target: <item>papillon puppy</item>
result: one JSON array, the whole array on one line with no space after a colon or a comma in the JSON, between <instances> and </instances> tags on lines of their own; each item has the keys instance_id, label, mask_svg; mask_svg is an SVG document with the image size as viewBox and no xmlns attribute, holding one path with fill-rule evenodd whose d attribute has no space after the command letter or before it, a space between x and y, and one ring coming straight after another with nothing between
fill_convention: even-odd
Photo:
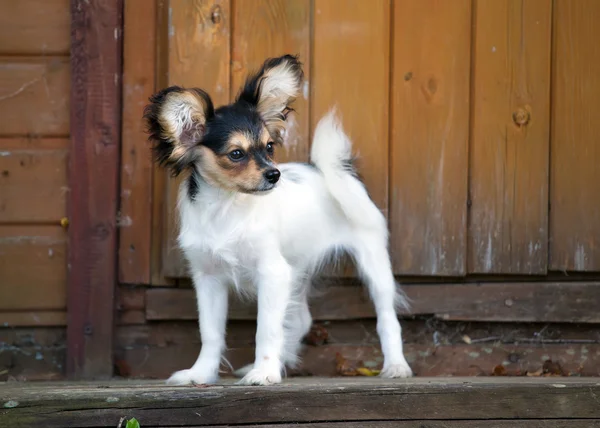
<instances>
[{"instance_id":1,"label":"papillon puppy","mask_svg":"<svg viewBox=\"0 0 600 428\"><path fill-rule=\"evenodd\" d=\"M378 332L384 357L382 376L387 378L408 377L413 374L405 358L396 307L407 304L394 279L387 247L388 237L386 219L371 200L353 168L350 142L333 111L322 118L316 128L309 163L276 164L274 158L276 149L286 141L286 117L292 111L291 104L300 92L303 78L302 66L297 57L287 55L266 60L257 74L249 76L234 102L216 109L206 91L172 86L152 96L144 113L156 160L175 174L190 171L178 192L179 230L178 243L186 258L196 292L202 346L197 360L191 368L175 372L167 382L175 385L212 383L217 382L221 358L224 352L229 289L256 296L258 306L255 359L253 364L239 370L242 384L267 385L281 382L283 369L297 364L301 342L312 323L307 297L312 278L325 262L343 251L353 256L362 278L367 285L376 310Z\"/></svg>"}]
</instances>

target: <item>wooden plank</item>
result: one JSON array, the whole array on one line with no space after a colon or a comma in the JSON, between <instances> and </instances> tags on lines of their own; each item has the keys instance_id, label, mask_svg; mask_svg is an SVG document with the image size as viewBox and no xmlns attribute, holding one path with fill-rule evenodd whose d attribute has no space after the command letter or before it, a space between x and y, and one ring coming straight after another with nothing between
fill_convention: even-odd
<instances>
[{"instance_id":1,"label":"wooden plank","mask_svg":"<svg viewBox=\"0 0 600 428\"><path fill-rule=\"evenodd\" d=\"M30 0L24 1L0 0L0 9L2 13L0 17L0 55L69 55L70 45L70 23L69 0Z\"/></svg>"},{"instance_id":2,"label":"wooden plank","mask_svg":"<svg viewBox=\"0 0 600 428\"><path fill-rule=\"evenodd\" d=\"M8 384L0 390L0 398L4 404L9 401L18 404L4 412L6 423L11 426L31 426L42 425L49 428L69 426L103 427L112 425L129 412L145 426L202 426L235 424L242 420L247 424L298 422L312 423L334 421L412 421L425 418L432 421L459 420L478 420L480 424L495 419L579 419L598 420L600 404L597 400L600 389L596 378L533 378L507 379L455 378L447 379L415 378L403 380L367 379L339 379L331 380L312 378L295 380L269 387L241 387L228 384L198 388L166 387L162 385L133 383L66 385L61 383L20 385Z\"/></svg>"},{"instance_id":3,"label":"wooden plank","mask_svg":"<svg viewBox=\"0 0 600 428\"><path fill-rule=\"evenodd\" d=\"M320 118L333 107L337 106L345 131L353 141L354 153L359 154L358 167L371 196L380 209L388 216L388 149L389 88L390 0L379 0L367 2L359 0L314 0L313 46L310 93L311 99L311 132L315 128Z\"/></svg>"},{"instance_id":4,"label":"wooden plank","mask_svg":"<svg viewBox=\"0 0 600 428\"><path fill-rule=\"evenodd\" d=\"M67 233L58 226L13 226L0 226L0 281L2 285L0 289L0 310L64 310L66 306L66 249Z\"/></svg>"},{"instance_id":5,"label":"wooden plank","mask_svg":"<svg viewBox=\"0 0 600 428\"><path fill-rule=\"evenodd\" d=\"M66 326L67 313L65 309L57 311L29 310L28 309L21 311L0 311L0 326L7 327L23 327L46 326ZM55 291L54 295L66 300L66 296Z\"/></svg>"},{"instance_id":6,"label":"wooden plank","mask_svg":"<svg viewBox=\"0 0 600 428\"><path fill-rule=\"evenodd\" d=\"M170 0L168 33L169 37L168 62L168 84L189 87L200 87L209 93L216 107L229 102L230 92L230 44L231 16L229 0ZM187 268L181 252L178 248L176 239L178 234L176 204L179 185L184 175L176 179L169 179L164 202L167 214L166 227L166 239L163 245L163 267L165 276L178 278L187 276Z\"/></svg>"},{"instance_id":7,"label":"wooden plank","mask_svg":"<svg viewBox=\"0 0 600 428\"><path fill-rule=\"evenodd\" d=\"M155 0L135 0L125 2L124 17L123 96L121 167L120 225L119 236L119 279L120 283L139 284L150 284L152 221L152 158L149 153L148 136L145 131L141 113L155 89L156 71L156 33L157 9Z\"/></svg>"},{"instance_id":8,"label":"wooden plank","mask_svg":"<svg viewBox=\"0 0 600 428\"><path fill-rule=\"evenodd\" d=\"M503 0L494 2L476 1L475 6L472 111L470 158L470 211L468 265L469 273L545 274L547 270L548 252L548 202L549 142L550 64L552 0Z\"/></svg>"},{"instance_id":9,"label":"wooden plank","mask_svg":"<svg viewBox=\"0 0 600 428\"><path fill-rule=\"evenodd\" d=\"M123 4L121 0L108 0L101 2L87 2L80 0L71 0L72 26L72 70L71 101L76 108L71 110L71 134L69 216L72 220L69 227L68 324L68 349L67 374L75 378L110 377L113 372L112 352L114 305L114 291L117 275L117 236L116 221L119 187L121 87L118 77L121 71L122 47L122 18Z\"/></svg>"},{"instance_id":10,"label":"wooden plank","mask_svg":"<svg viewBox=\"0 0 600 428\"><path fill-rule=\"evenodd\" d=\"M234 25L232 29L231 44L232 42L231 99L235 96L249 73L258 70L266 58L279 56L285 54L299 55L305 73L304 94L296 100L293 107L296 112L288 117L288 132L285 146L276 153L276 161L308 161L309 133L308 90L310 82L310 57L309 53L310 37L310 0L259 0L253 2L237 1L232 9Z\"/></svg>"},{"instance_id":11,"label":"wooden plank","mask_svg":"<svg viewBox=\"0 0 600 428\"><path fill-rule=\"evenodd\" d=\"M0 382L9 380L14 381L36 381L59 380L64 378L64 368L66 344L66 328L41 328L22 328L0 329Z\"/></svg>"},{"instance_id":12,"label":"wooden plank","mask_svg":"<svg viewBox=\"0 0 600 428\"><path fill-rule=\"evenodd\" d=\"M19 149L20 138L9 140L0 140L0 223L52 223L59 224L60 219L66 215L66 196L68 192L67 177L67 169L68 151L66 147L53 150L31 150L25 145ZM69 140L57 140L67 146Z\"/></svg>"},{"instance_id":13,"label":"wooden plank","mask_svg":"<svg viewBox=\"0 0 600 428\"><path fill-rule=\"evenodd\" d=\"M69 110L70 106L69 93L69 59L57 57L39 57L29 58L1 57L0 62L0 136L30 135L55 136L69 136Z\"/></svg>"},{"instance_id":14,"label":"wooden plank","mask_svg":"<svg viewBox=\"0 0 600 428\"><path fill-rule=\"evenodd\" d=\"M600 181L600 139L600 125L596 113L600 108L600 79L600 46L595 42L600 36L600 27L596 24L600 18L600 3L594 0L571 1L567 0L556 0L554 4L554 24L552 98L551 122L552 126L551 142L550 193L551 206L550 217L550 269L565 271L600 271L600 201L597 188Z\"/></svg>"},{"instance_id":15,"label":"wooden plank","mask_svg":"<svg viewBox=\"0 0 600 428\"><path fill-rule=\"evenodd\" d=\"M117 324L122 325L144 324L146 322L145 313L145 290L142 288L138 288L119 286L116 290L116 298Z\"/></svg>"},{"instance_id":16,"label":"wooden plank","mask_svg":"<svg viewBox=\"0 0 600 428\"><path fill-rule=\"evenodd\" d=\"M471 0L461 0L448 2L399 0L394 3L394 21L392 106L391 183L391 210L390 219L392 260L396 274L417 275L461 276L466 273L466 238L469 106L470 45L471 29Z\"/></svg>"},{"instance_id":17,"label":"wooden plank","mask_svg":"<svg viewBox=\"0 0 600 428\"><path fill-rule=\"evenodd\" d=\"M403 288L411 302L412 309L401 314L405 316L430 315L446 320L494 321L521 322L565 322L598 323L600 319L597 309L600 304L599 282L499 283L443 284L431 284L407 285ZM346 286L329 286L320 290L323 294L310 302L312 315L315 320L335 320L373 318L376 314L366 292L361 286ZM146 319L151 320L195 320L197 315L193 289L156 289L148 290L146 296ZM257 318L255 305L245 304L236 299L231 299L229 319L250 320Z\"/></svg>"},{"instance_id":18,"label":"wooden plank","mask_svg":"<svg viewBox=\"0 0 600 428\"><path fill-rule=\"evenodd\" d=\"M420 420L406 421L351 422L346 421L336 422L312 423L304 426L309 426L312 428L333 428L337 427L350 428L427 428L451 428L455 427L476 428L481 428L481 421L453 421L449 420L433 421L426 419ZM587 419L538 419L534 420L516 419L509 420L485 420L485 428L512 428L516 426L526 428L553 428L590 427L600 427L600 421ZM248 428L298 428L299 424L295 423L285 424L276 424L244 425Z\"/></svg>"}]
</instances>

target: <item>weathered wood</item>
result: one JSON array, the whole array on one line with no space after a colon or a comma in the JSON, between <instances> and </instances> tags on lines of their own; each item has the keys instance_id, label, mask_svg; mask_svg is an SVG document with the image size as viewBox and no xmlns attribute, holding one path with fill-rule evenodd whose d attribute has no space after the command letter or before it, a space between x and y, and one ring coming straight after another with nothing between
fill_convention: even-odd
<instances>
[{"instance_id":1,"label":"weathered wood","mask_svg":"<svg viewBox=\"0 0 600 428\"><path fill-rule=\"evenodd\" d=\"M114 289L117 276L117 215L120 144L121 84L118 78L121 72L122 46L122 0L110 0L91 2L71 0L72 21L71 46L72 52L71 63L72 67L71 104L76 107L71 110L71 132L69 214L70 221L69 230L68 320L68 350L67 373L76 378L109 377L113 373L112 354L114 306Z\"/></svg>"},{"instance_id":2,"label":"weathered wood","mask_svg":"<svg viewBox=\"0 0 600 428\"><path fill-rule=\"evenodd\" d=\"M548 207L549 141L550 63L552 2L548 0L496 0L475 2L474 24L475 38L472 79L472 109L470 157L470 217L468 263L469 273L545 274L547 270L548 252Z\"/></svg>"},{"instance_id":3,"label":"weathered wood","mask_svg":"<svg viewBox=\"0 0 600 428\"><path fill-rule=\"evenodd\" d=\"M70 23L69 0L30 0L24 1L0 0L0 43L0 55L69 55L70 45Z\"/></svg>"},{"instance_id":4,"label":"weathered wood","mask_svg":"<svg viewBox=\"0 0 600 428\"><path fill-rule=\"evenodd\" d=\"M122 325L139 324L143 324L146 322L145 311L145 290L142 288L138 288L119 286L116 291L116 300L117 324Z\"/></svg>"},{"instance_id":5,"label":"weathered wood","mask_svg":"<svg viewBox=\"0 0 600 428\"><path fill-rule=\"evenodd\" d=\"M69 110L70 106L69 93L69 59L62 57L30 57L1 57L0 62L0 135L5 136L28 135L56 136L63 137L69 135Z\"/></svg>"},{"instance_id":6,"label":"weathered wood","mask_svg":"<svg viewBox=\"0 0 600 428\"><path fill-rule=\"evenodd\" d=\"M600 139L600 124L596 113L600 108L600 78L600 45L594 41L600 37L600 28L597 24L600 17L600 3L594 0L571 1L567 0L556 0L554 6L552 104L551 121L552 125L550 174L550 268L563 271L600 271L600 199L597 194L600 181Z\"/></svg>"},{"instance_id":7,"label":"weathered wood","mask_svg":"<svg viewBox=\"0 0 600 428\"><path fill-rule=\"evenodd\" d=\"M502 283L464 284L433 284L405 285L403 289L411 301L412 308L402 315L432 315L445 320L502 321L512 322L575 322L596 323L600 322L600 315L597 310L600 305L600 282L563 282L547 283L541 282L519 283ZM328 286L322 290L323 294L311 300L311 310L314 320L324 320L374 318L373 307L365 290L358 286ZM195 297L192 289L156 289L146 290L146 317L150 320L184 319L193 320L197 318ZM245 304L236 299L231 299L229 319L248 320L256 318L255 305Z\"/></svg>"},{"instance_id":8,"label":"weathered wood","mask_svg":"<svg viewBox=\"0 0 600 428\"><path fill-rule=\"evenodd\" d=\"M0 329L0 381L13 380L23 381L44 380L56 380L64 378L64 369L66 345L66 328L41 328L20 328ZM2 414L0 410L0 421L4 420Z\"/></svg>"},{"instance_id":9,"label":"weathered wood","mask_svg":"<svg viewBox=\"0 0 600 428\"><path fill-rule=\"evenodd\" d=\"M5 404L4 419L9 426L18 427L42 425L47 428L70 426L100 427L115 426L122 416L135 417L144 426L199 426L237 424L242 421L246 424L258 424L290 422L365 421L372 423L380 421L411 421L425 419L433 421L460 420L477 420L481 423L496 419L598 419L600 404L597 399L600 389L597 379L576 378L526 379L468 379L462 378L440 379L417 378L402 380L364 379L342 379L330 380L312 379L289 381L282 385L267 387L243 387L227 384L203 388L166 387L154 384L82 384L75 387L62 384L30 384L25 388L19 385L7 384L0 388L0 400Z\"/></svg>"},{"instance_id":10,"label":"weathered wood","mask_svg":"<svg viewBox=\"0 0 600 428\"><path fill-rule=\"evenodd\" d=\"M66 213L66 199L68 192L67 178L68 140L56 140L57 149L45 150L29 149L26 144L19 148L19 144L25 139L0 140L0 222L21 224L34 223L53 223L58 225L60 220Z\"/></svg>"},{"instance_id":11,"label":"weathered wood","mask_svg":"<svg viewBox=\"0 0 600 428\"><path fill-rule=\"evenodd\" d=\"M0 327L21 327L44 326L65 326L67 322L67 314L66 309L60 310L55 310L49 311L28 309L20 311L0 311ZM60 290L55 291L51 294L65 301L66 293L61 293Z\"/></svg>"},{"instance_id":12,"label":"weathered wood","mask_svg":"<svg viewBox=\"0 0 600 428\"><path fill-rule=\"evenodd\" d=\"M311 133L325 113L337 105L344 129L352 141L354 153L359 155L358 167L371 196L380 209L388 216L388 150L389 86L390 0L363 1L359 0L315 0L314 13L311 82L310 86L311 106Z\"/></svg>"},{"instance_id":13,"label":"weathered wood","mask_svg":"<svg viewBox=\"0 0 600 428\"><path fill-rule=\"evenodd\" d=\"M67 278L66 253L67 233L59 226L27 226L12 225L8 226L0 226L0 271L1 275L0 298L0 310L12 311L21 310L64 310L66 306L66 282Z\"/></svg>"},{"instance_id":14,"label":"weathered wood","mask_svg":"<svg viewBox=\"0 0 600 428\"><path fill-rule=\"evenodd\" d=\"M231 13L229 0L170 0L168 32L169 36L168 57L168 84L189 87L200 87L209 93L216 107L228 103L230 95L230 47ZM176 206L179 185L184 175L178 178L169 180L164 198L164 207L167 213L165 224L166 230L165 241L163 241L163 269L166 276L175 278L187 276L186 264L176 242L178 232Z\"/></svg>"},{"instance_id":15,"label":"weathered wood","mask_svg":"<svg viewBox=\"0 0 600 428\"><path fill-rule=\"evenodd\" d=\"M313 423L301 424L295 423L248 425L244 425L244 427L251 428L295 428L306 426L313 428L333 428L337 427L352 428L430 428L451 428L456 427L475 428L479 428L483 425L481 421L467 421L463 420L459 421L446 420L434 421L427 419L404 421L354 422L341 421L335 422ZM542 419L528 420L522 419L500 420L491 420L487 419L484 424L486 428L511 428L515 427L532 428L560 428L583 427L600 427L600 421L587 419Z\"/></svg>"},{"instance_id":16,"label":"weathered wood","mask_svg":"<svg viewBox=\"0 0 600 428\"><path fill-rule=\"evenodd\" d=\"M125 2L124 21L122 144L119 247L119 281L123 283L136 284L149 284L151 267L152 209L152 175L153 171L152 158L142 117L143 110L155 89L156 71L156 62L157 12L155 0L135 0Z\"/></svg>"},{"instance_id":17,"label":"weathered wood","mask_svg":"<svg viewBox=\"0 0 600 428\"><path fill-rule=\"evenodd\" d=\"M260 0L251 2L245 1L237 1L232 9L233 17L233 24L231 40L232 50L231 86L230 90L231 98L236 96L248 73L258 70L266 58L288 54L299 55L305 74L305 92L298 97L294 104L295 113L288 116L288 130L286 144L276 154L276 162L297 161L307 161L309 146L309 125L308 92L310 81L310 57L309 53L310 35L310 2L306 0Z\"/></svg>"},{"instance_id":18,"label":"weathered wood","mask_svg":"<svg viewBox=\"0 0 600 428\"><path fill-rule=\"evenodd\" d=\"M466 238L469 113L469 89L471 30L471 0L463 0L450 2L399 0L394 3L393 81L392 92L390 221L392 258L396 274L458 276L466 273Z\"/></svg>"}]
</instances>

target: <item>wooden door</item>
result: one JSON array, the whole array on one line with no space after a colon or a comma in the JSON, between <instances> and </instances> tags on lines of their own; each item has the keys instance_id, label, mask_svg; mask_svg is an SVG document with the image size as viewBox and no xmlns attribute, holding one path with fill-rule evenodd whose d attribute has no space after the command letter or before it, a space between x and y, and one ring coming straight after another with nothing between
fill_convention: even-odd
<instances>
[{"instance_id":1,"label":"wooden door","mask_svg":"<svg viewBox=\"0 0 600 428\"><path fill-rule=\"evenodd\" d=\"M600 158L600 121L593 120L600 97L600 51L594 42L599 36L600 3L593 0L458 0L451 2L435 0L380 0L369 2L358 0L158 0L156 36L156 89L171 84L203 87L219 105L231 101L247 73L257 68L266 57L290 53L298 54L305 65L306 81L293 118L291 144L279 160L307 160L311 133L320 117L333 105L337 105L359 158L359 169L376 204L388 218L391 232L390 247L395 273L404 277L468 277L472 275L554 275L563 271L600 271L600 209L598 165ZM152 237L145 268L151 283L166 285L170 278L186 278L186 268L176 247L175 192L178 183L162 172L153 171ZM124 283L135 277L133 268L120 277Z\"/></svg>"}]
</instances>

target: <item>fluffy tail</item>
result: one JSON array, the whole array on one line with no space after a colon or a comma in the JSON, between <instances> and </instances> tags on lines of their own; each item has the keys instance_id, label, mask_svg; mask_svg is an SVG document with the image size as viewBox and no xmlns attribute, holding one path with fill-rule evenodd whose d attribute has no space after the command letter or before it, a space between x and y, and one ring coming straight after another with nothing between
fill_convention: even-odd
<instances>
[{"instance_id":1,"label":"fluffy tail","mask_svg":"<svg viewBox=\"0 0 600 428\"><path fill-rule=\"evenodd\" d=\"M311 149L311 161L323 174L326 186L332 196L339 204L343 212L352 223L369 227L376 227L383 230L387 233L387 226L384 217L371 200L364 186L358 179L353 166L352 145L350 140L344 132L334 109L332 109L320 120L316 128Z\"/></svg>"}]
</instances>

